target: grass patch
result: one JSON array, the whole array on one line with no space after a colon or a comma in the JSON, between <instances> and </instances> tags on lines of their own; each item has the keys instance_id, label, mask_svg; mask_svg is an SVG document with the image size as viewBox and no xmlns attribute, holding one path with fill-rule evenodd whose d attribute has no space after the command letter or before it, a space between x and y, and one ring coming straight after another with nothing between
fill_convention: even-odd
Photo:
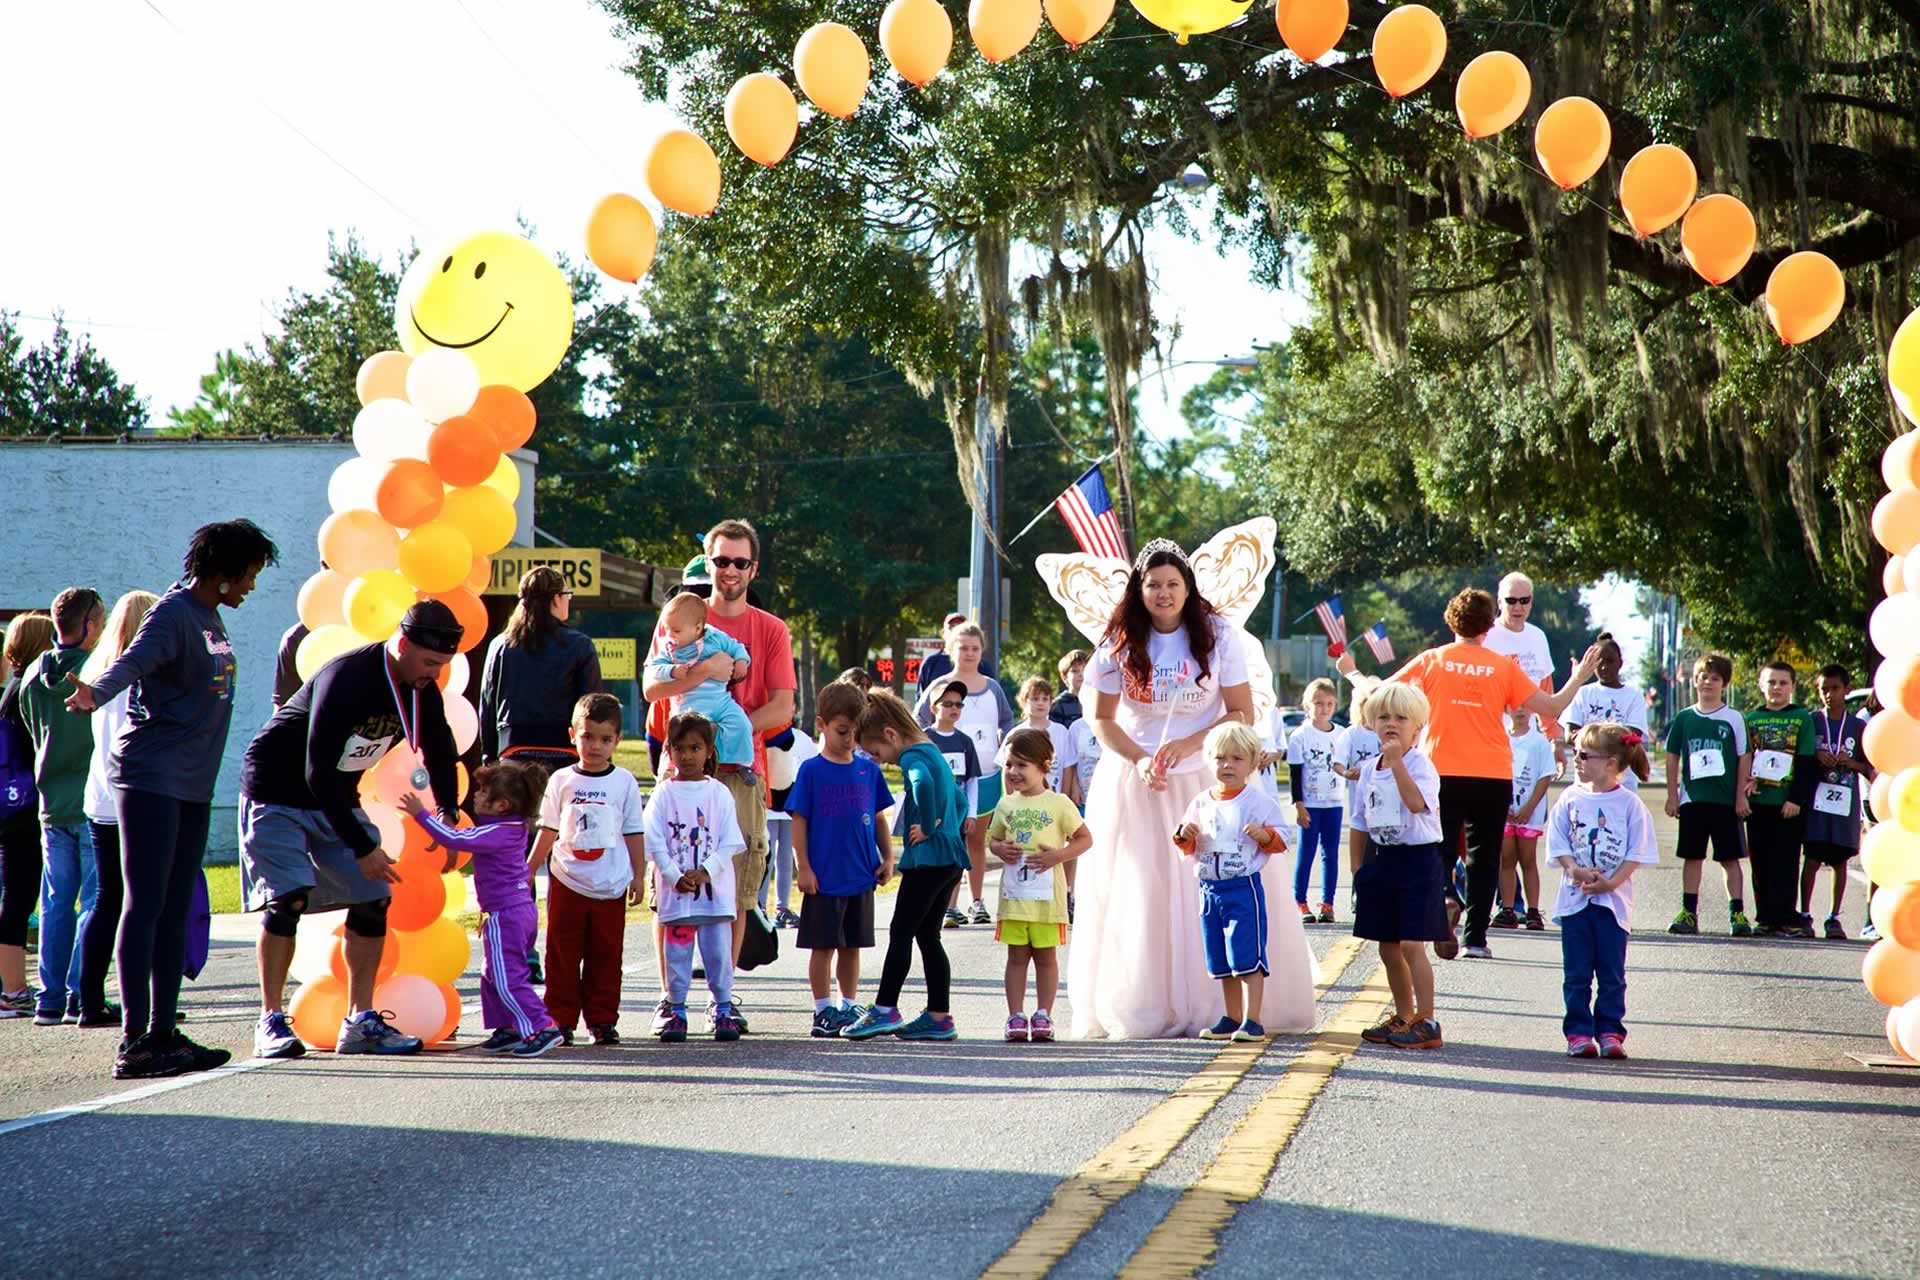
<instances>
[{"instance_id":1,"label":"grass patch","mask_svg":"<svg viewBox=\"0 0 1920 1280\"><path fill-rule=\"evenodd\" d=\"M217 914L240 913L243 909L241 887L240 867L236 864L228 865L208 865L203 868L208 888L211 911Z\"/></svg>"}]
</instances>

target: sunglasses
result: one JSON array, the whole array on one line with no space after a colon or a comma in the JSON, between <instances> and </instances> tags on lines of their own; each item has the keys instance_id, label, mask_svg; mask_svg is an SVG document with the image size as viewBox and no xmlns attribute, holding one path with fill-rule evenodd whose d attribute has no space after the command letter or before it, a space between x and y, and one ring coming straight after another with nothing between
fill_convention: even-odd
<instances>
[{"instance_id":1,"label":"sunglasses","mask_svg":"<svg viewBox=\"0 0 1920 1280\"><path fill-rule=\"evenodd\" d=\"M1532 598L1531 596L1520 596L1518 597L1504 597L1505 603L1509 605L1530 605Z\"/></svg>"},{"instance_id":2,"label":"sunglasses","mask_svg":"<svg viewBox=\"0 0 1920 1280\"><path fill-rule=\"evenodd\" d=\"M732 568L744 571L749 568L755 563L753 559L746 557L708 556L708 564L715 568L723 569Z\"/></svg>"},{"instance_id":3,"label":"sunglasses","mask_svg":"<svg viewBox=\"0 0 1920 1280\"><path fill-rule=\"evenodd\" d=\"M936 705L940 707L952 709L964 709L964 701L941 700Z\"/></svg>"},{"instance_id":4,"label":"sunglasses","mask_svg":"<svg viewBox=\"0 0 1920 1280\"><path fill-rule=\"evenodd\" d=\"M1575 760L1582 763L1593 760L1602 760L1611 758L1607 753L1593 752L1582 750L1575 750Z\"/></svg>"}]
</instances>

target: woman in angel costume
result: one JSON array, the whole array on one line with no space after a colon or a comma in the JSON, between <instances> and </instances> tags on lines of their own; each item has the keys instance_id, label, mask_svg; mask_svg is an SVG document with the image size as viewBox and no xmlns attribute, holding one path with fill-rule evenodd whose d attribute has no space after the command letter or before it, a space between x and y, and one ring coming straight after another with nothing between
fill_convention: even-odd
<instances>
[{"instance_id":1,"label":"woman in angel costume","mask_svg":"<svg viewBox=\"0 0 1920 1280\"><path fill-rule=\"evenodd\" d=\"M1075 1037L1148 1038L1196 1035L1224 1015L1221 987L1205 971L1197 884L1171 840L1187 804L1212 782L1200 749L1209 728L1230 718L1250 723L1273 701L1272 674L1257 641L1243 629L1273 567L1274 521L1262 518L1220 532L1190 559L1172 541L1151 541L1133 562L1083 555L1038 557L1037 568L1074 623L1097 646L1086 679L1094 731L1104 748L1086 804L1094 845L1080 860L1076 920L1068 955L1068 991ZM1303 1030L1313 1025L1316 966L1299 921L1292 912L1277 912L1268 921L1269 974L1263 1020L1274 1029ZM1288 889L1275 861L1269 900L1283 902Z\"/></svg>"}]
</instances>

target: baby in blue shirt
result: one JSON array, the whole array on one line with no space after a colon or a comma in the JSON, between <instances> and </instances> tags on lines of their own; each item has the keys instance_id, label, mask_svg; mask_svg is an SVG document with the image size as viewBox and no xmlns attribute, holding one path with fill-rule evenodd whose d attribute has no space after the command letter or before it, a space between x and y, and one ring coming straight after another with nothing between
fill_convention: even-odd
<instances>
[{"instance_id":1,"label":"baby in blue shirt","mask_svg":"<svg viewBox=\"0 0 1920 1280\"><path fill-rule=\"evenodd\" d=\"M684 677L694 665L719 653L733 659L730 680L708 679L675 699L674 712L696 711L715 723L718 763L752 766L754 761L752 728L746 712L728 693L729 683L745 679L751 661L747 650L739 641L708 623L706 603L701 597L684 592L671 598L662 615L673 646L671 652L649 659L648 672L653 678L676 679Z\"/></svg>"}]
</instances>

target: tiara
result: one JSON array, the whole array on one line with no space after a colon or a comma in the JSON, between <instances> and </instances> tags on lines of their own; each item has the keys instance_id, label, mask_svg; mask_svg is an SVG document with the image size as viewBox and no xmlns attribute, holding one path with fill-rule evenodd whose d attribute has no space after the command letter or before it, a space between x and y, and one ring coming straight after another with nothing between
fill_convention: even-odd
<instances>
[{"instance_id":1,"label":"tiara","mask_svg":"<svg viewBox=\"0 0 1920 1280\"><path fill-rule=\"evenodd\" d=\"M1146 543L1137 555L1132 567L1135 573L1144 572L1149 560L1155 555L1163 553L1171 554L1183 564L1188 563L1187 555L1176 542L1162 538L1157 538Z\"/></svg>"}]
</instances>

